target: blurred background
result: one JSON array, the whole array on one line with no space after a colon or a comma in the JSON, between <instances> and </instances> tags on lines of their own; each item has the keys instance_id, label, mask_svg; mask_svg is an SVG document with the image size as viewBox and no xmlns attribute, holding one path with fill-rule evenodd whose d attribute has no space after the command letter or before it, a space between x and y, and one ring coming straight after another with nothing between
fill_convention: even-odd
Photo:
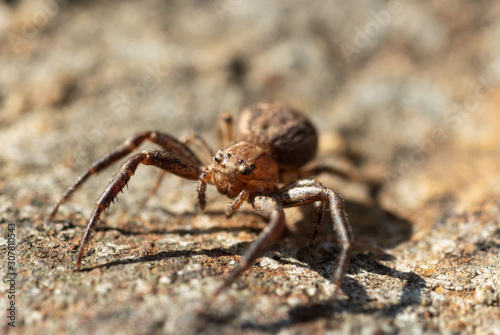
<instances>
[{"instance_id":1,"label":"blurred background","mask_svg":"<svg viewBox=\"0 0 500 335\"><path fill-rule=\"evenodd\" d=\"M217 147L216 120L221 111L235 114L248 104L261 101L283 101L309 114L321 134L319 161L352 164L366 176L382 181L380 209L403 218L413 226L405 240L423 237L449 216L495 208L500 194L499 160L500 156L500 2L492 0L391 1L373 0L337 1L260 1L236 0L186 1L12 1L0 2L0 196L4 222L16 217L44 217L51 205L87 165L136 132L157 129L178 137L197 132ZM169 177L158 196L150 201L178 213L196 208L193 183ZM95 200L118 165L90 180L68 205L61 206L61 216L77 212L83 226ZM139 169L117 208L133 207L154 181L155 169ZM325 176L325 184L338 190L351 204L369 204L366 187ZM212 191L209 200L225 208L227 201ZM500 235L494 224L483 238ZM474 236L474 232L463 230L462 235ZM435 253L439 254L450 245L445 244ZM387 231L371 232L382 237ZM384 245L380 238L372 241Z\"/></svg>"},{"instance_id":2,"label":"blurred background","mask_svg":"<svg viewBox=\"0 0 500 335\"><path fill-rule=\"evenodd\" d=\"M377 166L371 171L398 192L398 199L412 207L422 198L416 194L431 192L417 185L408 185L408 179L452 147L457 150L498 154L500 51L500 4L494 1L354 1L347 3L336 1L286 1L268 2L232 0L172 2L166 1L129 2L64 1L5 1L0 6L0 66L2 70L0 81L2 164L3 173L12 176L29 167L30 172L59 167L58 177L66 179L129 135L143 129L158 129L180 137L191 132L200 133L214 144L216 117L221 112L236 113L251 102L281 100L307 112L323 135L321 150L344 154L361 167ZM454 170L447 158L444 168Z\"/></svg>"}]
</instances>

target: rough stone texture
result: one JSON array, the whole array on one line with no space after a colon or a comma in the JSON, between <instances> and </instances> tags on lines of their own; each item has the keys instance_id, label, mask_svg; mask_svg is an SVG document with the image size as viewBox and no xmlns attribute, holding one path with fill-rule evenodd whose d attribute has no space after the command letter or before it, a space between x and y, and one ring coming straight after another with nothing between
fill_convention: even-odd
<instances>
[{"instance_id":1,"label":"rough stone texture","mask_svg":"<svg viewBox=\"0 0 500 335\"><path fill-rule=\"evenodd\" d=\"M410 2L362 1L188 1L176 2L46 1L3 1L0 6L0 242L2 278L0 285L1 333L5 331L32 334L131 334L162 333L265 334L350 333L455 334L500 334L500 149L500 87L500 3L496 1L451 0ZM365 185L326 175L317 178L344 195L358 244L339 298L333 305L327 302L334 287L328 282L334 270L337 245L326 227L318 245L314 263L306 258L309 210L288 209L289 231L200 317L200 310L266 223L246 206L235 219L225 220L223 212L229 200L210 190L208 211L200 213L196 206L193 182L167 177L158 195L141 208L137 205L153 183L157 171L142 166L98 228L81 272L74 271L74 256L95 201L119 163L89 181L61 210L54 223L44 223L53 203L86 166L136 131L156 128L179 137L196 131L215 144L217 114L228 111L235 112L252 102L282 100L310 115L320 133L319 161L344 165L350 161L365 175L383 181L379 205L372 204ZM4 313L8 305L7 260L9 222L16 225L16 329L9 328Z\"/></svg>"}]
</instances>

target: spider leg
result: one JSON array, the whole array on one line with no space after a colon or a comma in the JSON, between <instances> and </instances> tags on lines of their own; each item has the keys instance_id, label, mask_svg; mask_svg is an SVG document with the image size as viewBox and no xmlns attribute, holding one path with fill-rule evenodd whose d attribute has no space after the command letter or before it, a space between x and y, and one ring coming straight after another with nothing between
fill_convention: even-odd
<instances>
[{"instance_id":1,"label":"spider leg","mask_svg":"<svg viewBox=\"0 0 500 335\"><path fill-rule=\"evenodd\" d=\"M203 163L209 163L213 156L213 150L203 138L195 134L191 134L187 136L180 139L181 142L187 146L193 146L198 157L203 157ZM153 185L148 193L139 203L139 207L144 207L150 198L155 196L167 172L162 170L158 174Z\"/></svg>"},{"instance_id":2,"label":"spider leg","mask_svg":"<svg viewBox=\"0 0 500 335\"><path fill-rule=\"evenodd\" d=\"M241 206L249 197L251 192L247 189L243 189L239 194L234 200L226 211L225 214L227 219L231 218Z\"/></svg>"},{"instance_id":3,"label":"spider leg","mask_svg":"<svg viewBox=\"0 0 500 335\"><path fill-rule=\"evenodd\" d=\"M319 229L318 225L321 226L322 217L319 213L320 208L324 208L327 202L331 214L334 230L341 245L340 255L338 257L338 266L333 277L333 282L336 286L331 301L335 300L338 290L341 286L348 264L353 247L353 236L350 225L346 217L344 201L339 194L317 183L306 182L301 186L299 181L296 187L286 188L274 197L283 207L291 207L319 201L323 203L323 206L317 206L315 210L315 230L313 234L313 246L319 234Z\"/></svg>"},{"instance_id":4,"label":"spider leg","mask_svg":"<svg viewBox=\"0 0 500 335\"><path fill-rule=\"evenodd\" d=\"M97 223L102 212L108 208L114 199L127 183L136 170L139 164L148 165L152 165L184 178L196 180L202 171L202 167L196 165L191 161L183 157L179 157L173 153L164 151L146 150L128 159L120 168L120 169L98 200L96 206L90 219L79 249L76 266L78 270L80 269L85 247L90 240L93 231Z\"/></svg>"},{"instance_id":5,"label":"spider leg","mask_svg":"<svg viewBox=\"0 0 500 335\"><path fill-rule=\"evenodd\" d=\"M242 260L238 266L225 280L223 284L219 289L214 296L214 299L225 289L231 285L244 271L248 269L255 260L262 255L269 245L281 235L285 224L285 217L283 209L279 202L270 197L264 196L256 196L253 200L252 204L255 211L259 214L269 219L269 222L265 229L261 232L257 238L246 252Z\"/></svg>"},{"instance_id":6,"label":"spider leg","mask_svg":"<svg viewBox=\"0 0 500 335\"><path fill-rule=\"evenodd\" d=\"M232 117L230 113L224 113L219 116L218 124L219 126L219 144L221 148L225 148L229 146L233 141L234 143L233 121Z\"/></svg>"},{"instance_id":7,"label":"spider leg","mask_svg":"<svg viewBox=\"0 0 500 335\"><path fill-rule=\"evenodd\" d=\"M195 151L198 155L198 157L203 157L204 163L209 163L213 160L214 152L213 148L200 136L195 134L191 134L180 139L180 141L186 145L194 147Z\"/></svg>"},{"instance_id":8,"label":"spider leg","mask_svg":"<svg viewBox=\"0 0 500 335\"><path fill-rule=\"evenodd\" d=\"M167 172L163 170L159 171L153 185L151 187L149 191L146 196L143 197L139 202L139 208L141 208L145 206L149 199L156 195L159 188Z\"/></svg>"},{"instance_id":9,"label":"spider leg","mask_svg":"<svg viewBox=\"0 0 500 335\"><path fill-rule=\"evenodd\" d=\"M341 169L333 166L327 165L322 165L318 164L318 165L311 166L299 172L299 178L309 178L320 174L325 173L338 176L355 182L367 185L369 189L369 193L371 198L377 205L382 185L381 181L372 178L368 178L362 175L356 170L352 166L347 169Z\"/></svg>"},{"instance_id":10,"label":"spider leg","mask_svg":"<svg viewBox=\"0 0 500 335\"><path fill-rule=\"evenodd\" d=\"M279 189L279 192L281 192L294 188L306 186L312 186L321 185L319 182L313 179L302 179L297 181L286 185Z\"/></svg>"},{"instance_id":11,"label":"spider leg","mask_svg":"<svg viewBox=\"0 0 500 335\"><path fill-rule=\"evenodd\" d=\"M314 214L313 221L314 227L313 232L311 236L309 248L309 256L312 258L317 241L322 229L323 220L324 212L327 204L323 201L315 201L314 204ZM279 192L284 192L295 188L307 186L316 186L321 185L319 182L313 179L303 179L286 185L279 190Z\"/></svg>"},{"instance_id":12,"label":"spider leg","mask_svg":"<svg viewBox=\"0 0 500 335\"><path fill-rule=\"evenodd\" d=\"M334 175L354 181L360 182L364 180L361 176L350 169L348 170L344 170L333 166L327 165L314 165L302 170L299 174L299 178L309 178L318 175L322 173L326 173Z\"/></svg>"},{"instance_id":13,"label":"spider leg","mask_svg":"<svg viewBox=\"0 0 500 335\"><path fill-rule=\"evenodd\" d=\"M207 200L205 194L207 186L208 183L212 181L212 169L208 168L203 171L200 174L198 179L197 196L199 204L201 210L205 210Z\"/></svg>"},{"instance_id":14,"label":"spider leg","mask_svg":"<svg viewBox=\"0 0 500 335\"><path fill-rule=\"evenodd\" d=\"M325 211L326 206L326 202L324 202L318 201L314 203L314 216L313 221L314 227L313 232L311 236L309 247L309 257L313 258L314 254L315 246L316 248L317 241L322 229L323 220L323 216Z\"/></svg>"},{"instance_id":15,"label":"spider leg","mask_svg":"<svg viewBox=\"0 0 500 335\"><path fill-rule=\"evenodd\" d=\"M143 142L148 140L159 145L169 152L171 152L177 156L181 157L186 161L195 166L200 166L202 164L195 154L184 144L180 142L172 136L156 131L146 131L133 135L117 148L93 163L82 173L66 191L54 207L47 220L52 221L60 205L66 202L77 189L87 180L89 176L96 174L118 160L129 154Z\"/></svg>"}]
</instances>

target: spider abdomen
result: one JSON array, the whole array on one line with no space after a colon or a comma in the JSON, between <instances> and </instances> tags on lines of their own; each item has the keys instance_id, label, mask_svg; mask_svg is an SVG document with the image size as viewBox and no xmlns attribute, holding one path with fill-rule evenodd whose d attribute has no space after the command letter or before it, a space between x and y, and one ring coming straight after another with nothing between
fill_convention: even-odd
<instances>
[{"instance_id":1,"label":"spider abdomen","mask_svg":"<svg viewBox=\"0 0 500 335\"><path fill-rule=\"evenodd\" d=\"M295 169L304 165L313 158L317 150L318 144L318 138L316 130L308 118L298 111L284 104L277 102L272 103L258 103L250 106L241 112L238 122L238 140L251 142L268 150L279 165L281 169Z\"/></svg>"}]
</instances>

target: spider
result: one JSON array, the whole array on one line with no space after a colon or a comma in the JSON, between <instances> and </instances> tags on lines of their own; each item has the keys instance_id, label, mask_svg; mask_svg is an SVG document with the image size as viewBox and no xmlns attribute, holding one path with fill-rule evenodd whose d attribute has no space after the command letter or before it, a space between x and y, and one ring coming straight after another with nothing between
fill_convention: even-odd
<instances>
[{"instance_id":1,"label":"spider","mask_svg":"<svg viewBox=\"0 0 500 335\"><path fill-rule=\"evenodd\" d=\"M335 287L332 302L343 280L353 246L353 236L346 215L343 198L337 193L309 177L325 172L348 176L345 172L325 166L303 168L315 155L318 145L318 138L316 130L310 121L300 112L282 103L255 103L243 110L239 118L237 142L233 135L233 121L229 114L223 115L219 121L221 143L227 148L216 151L211 165L205 165L188 146L196 144L209 154L213 152L202 139L194 135L180 141L169 135L158 131L147 131L135 134L114 150L96 161L79 176L58 201L49 216L49 220L53 219L59 207L92 175L96 174L114 162L128 155L143 142L148 140L161 146L164 150L146 150L126 160L98 200L90 219L77 254L76 269L80 270L85 250L100 216L124 187L140 165L152 165L163 170L152 189L157 189L165 171L187 179L198 181L197 192L199 205L202 210L206 207L205 192L208 184L214 184L220 193L234 199L225 213L227 218L231 218L244 202L248 201L256 212L269 220L268 224L246 252L241 262L225 280L218 292L228 287L263 254L268 246L279 237L285 226L284 208L314 203L313 230L309 251L314 249L321 227L327 205L340 246L338 265L333 276Z\"/></svg>"}]
</instances>

